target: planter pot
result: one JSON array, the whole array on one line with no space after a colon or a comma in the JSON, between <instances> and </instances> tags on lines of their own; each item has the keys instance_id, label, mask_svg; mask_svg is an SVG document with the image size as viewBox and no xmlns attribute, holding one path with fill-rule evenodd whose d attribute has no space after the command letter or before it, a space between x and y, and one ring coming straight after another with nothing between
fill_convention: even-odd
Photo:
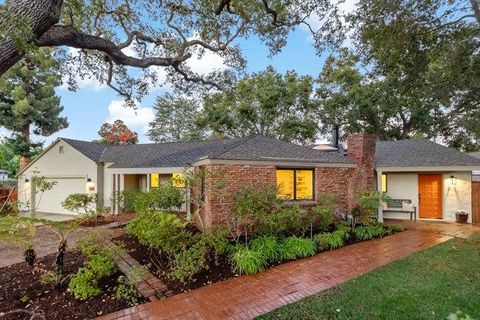
<instances>
[{"instance_id":1,"label":"planter pot","mask_svg":"<svg viewBox=\"0 0 480 320\"><path fill-rule=\"evenodd\" d=\"M468 215L462 214L456 214L456 220L458 223L462 223L466 224L468 219Z\"/></svg>"}]
</instances>

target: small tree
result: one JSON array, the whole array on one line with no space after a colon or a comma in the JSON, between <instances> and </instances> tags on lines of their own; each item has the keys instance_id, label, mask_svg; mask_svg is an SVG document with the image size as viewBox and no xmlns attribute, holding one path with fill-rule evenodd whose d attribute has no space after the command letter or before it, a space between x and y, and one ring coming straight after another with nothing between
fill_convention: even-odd
<instances>
[{"instance_id":1,"label":"small tree","mask_svg":"<svg viewBox=\"0 0 480 320\"><path fill-rule=\"evenodd\" d=\"M97 212L96 207L96 202L98 197L97 194L90 194L76 193L68 196L61 204L63 208L69 211L78 213L82 214L86 216L92 216Z\"/></svg>"},{"instance_id":2,"label":"small tree","mask_svg":"<svg viewBox=\"0 0 480 320\"><path fill-rule=\"evenodd\" d=\"M221 170L212 171L204 168L199 168L195 170L185 169L184 172L184 182L187 193L186 204L192 204L195 208L194 217L197 218L203 230L205 230L205 224L200 213L201 213L205 206L205 200L208 192L211 197L218 197L221 192L225 189L226 185L225 177L225 172ZM189 222L192 218L190 214L186 216Z\"/></svg>"}]
</instances>

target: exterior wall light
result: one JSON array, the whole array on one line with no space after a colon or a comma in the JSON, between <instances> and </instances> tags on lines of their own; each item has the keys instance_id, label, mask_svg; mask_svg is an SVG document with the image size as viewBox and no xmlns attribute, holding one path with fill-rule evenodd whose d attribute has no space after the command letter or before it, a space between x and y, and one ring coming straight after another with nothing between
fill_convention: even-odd
<instances>
[{"instance_id":1,"label":"exterior wall light","mask_svg":"<svg viewBox=\"0 0 480 320\"><path fill-rule=\"evenodd\" d=\"M450 184L453 186L457 185L456 184L456 177L452 175L451 177L450 175L450 181L451 179Z\"/></svg>"},{"instance_id":2,"label":"exterior wall light","mask_svg":"<svg viewBox=\"0 0 480 320\"><path fill-rule=\"evenodd\" d=\"M95 184L93 183L91 178L87 178L86 189L86 193L88 194L92 194L96 192Z\"/></svg>"},{"instance_id":3,"label":"exterior wall light","mask_svg":"<svg viewBox=\"0 0 480 320\"><path fill-rule=\"evenodd\" d=\"M29 183L30 180L29 179L25 179L24 181L25 183Z\"/></svg>"}]
</instances>

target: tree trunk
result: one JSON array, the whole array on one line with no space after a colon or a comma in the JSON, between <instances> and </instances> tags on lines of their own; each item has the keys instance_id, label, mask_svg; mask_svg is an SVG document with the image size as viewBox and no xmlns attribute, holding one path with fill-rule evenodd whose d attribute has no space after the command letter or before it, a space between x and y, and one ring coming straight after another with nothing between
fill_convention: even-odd
<instances>
[{"instance_id":1,"label":"tree trunk","mask_svg":"<svg viewBox=\"0 0 480 320\"><path fill-rule=\"evenodd\" d=\"M478 23L480 23L480 4L478 0L470 0L474 14L475 17Z\"/></svg>"},{"instance_id":2,"label":"tree trunk","mask_svg":"<svg viewBox=\"0 0 480 320\"><path fill-rule=\"evenodd\" d=\"M60 17L60 13L63 5L63 0L8 0L5 6L8 14L0 16L0 29L8 35L17 36L20 31L12 22L12 18L18 23L25 21L32 31L34 39L27 39L30 41L34 41L44 34L47 30L58 22ZM0 76L21 59L24 53L17 49L12 39L0 37Z\"/></svg>"},{"instance_id":3,"label":"tree trunk","mask_svg":"<svg viewBox=\"0 0 480 320\"><path fill-rule=\"evenodd\" d=\"M56 275L61 277L63 275L64 263L64 257L67 246L67 242L66 240L62 240L58 245L57 252L54 269Z\"/></svg>"},{"instance_id":4,"label":"tree trunk","mask_svg":"<svg viewBox=\"0 0 480 320\"><path fill-rule=\"evenodd\" d=\"M31 124L27 123L22 128L21 136L25 144L26 142L27 146L30 142L30 125ZM20 171L24 169L28 164L30 160L29 157L22 155L20 156L20 160L19 167ZM31 151L29 150L28 150L29 152Z\"/></svg>"}]
</instances>

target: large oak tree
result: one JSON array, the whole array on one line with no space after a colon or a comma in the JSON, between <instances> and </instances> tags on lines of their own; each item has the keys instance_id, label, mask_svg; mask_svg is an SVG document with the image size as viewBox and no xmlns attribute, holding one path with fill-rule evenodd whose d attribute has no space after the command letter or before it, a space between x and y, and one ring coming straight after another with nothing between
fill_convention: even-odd
<instances>
[{"instance_id":1,"label":"large oak tree","mask_svg":"<svg viewBox=\"0 0 480 320\"><path fill-rule=\"evenodd\" d=\"M479 21L475 13L479 1L459 1L453 2L446 0L421 1L379 0L363 0L358 2L358 10L351 15L353 38L352 53L344 49L340 54L328 59L319 78L320 115L325 133L333 123L341 123L345 132L367 131L375 133L383 139L407 139L417 136L439 139L451 146L466 150L477 149L480 139L480 53Z\"/></svg>"},{"instance_id":2,"label":"large oak tree","mask_svg":"<svg viewBox=\"0 0 480 320\"><path fill-rule=\"evenodd\" d=\"M114 88L118 93L131 100L141 98L157 80L159 68L166 69L170 81L181 84L187 82L209 88L214 87L221 88L236 72L244 70L245 61L236 39L256 37L268 46L272 54L279 52L286 43L288 32L301 23L312 31L318 50L336 42L341 23L337 15L337 8L327 0L197 0L190 1L148 0L8 0L0 8L0 76L34 46L47 47L75 48L80 50L66 50L62 58L67 64L64 72L85 77L92 77ZM230 68L222 72L214 65L206 76L192 71L188 62L192 57L201 56L207 51L219 54ZM312 15L325 23L315 29L307 21ZM131 72L128 67L134 67L140 70Z\"/></svg>"}]
</instances>

